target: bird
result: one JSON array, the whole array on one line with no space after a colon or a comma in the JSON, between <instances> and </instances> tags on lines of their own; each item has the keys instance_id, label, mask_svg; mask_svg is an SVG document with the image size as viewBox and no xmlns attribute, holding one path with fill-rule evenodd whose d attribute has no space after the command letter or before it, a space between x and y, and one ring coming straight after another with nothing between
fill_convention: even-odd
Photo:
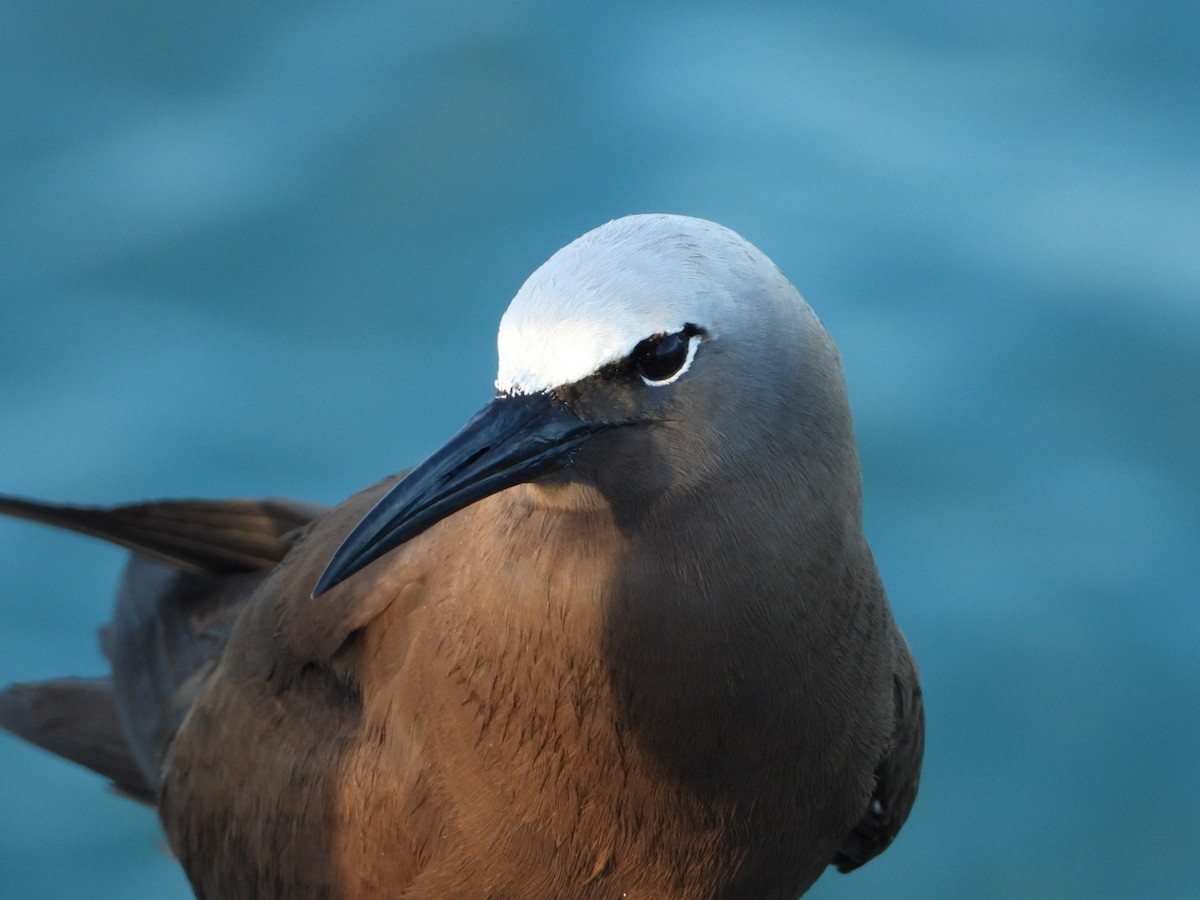
<instances>
[{"instance_id":1,"label":"bird","mask_svg":"<svg viewBox=\"0 0 1200 900\"><path fill-rule=\"evenodd\" d=\"M0 498L0 512L97 536L132 551L100 642L112 668L107 676L15 684L0 694L0 726L100 773L126 795L156 807L170 846L199 898L797 898L830 866L849 872L884 852L905 822L917 795L924 744L924 708L918 673L863 532L860 466L839 351L814 311L762 250L710 220L650 213L612 220L565 245L524 281L499 322L496 394L454 437L417 467L387 478L331 508L292 500L161 501L102 508Z\"/></svg>"}]
</instances>

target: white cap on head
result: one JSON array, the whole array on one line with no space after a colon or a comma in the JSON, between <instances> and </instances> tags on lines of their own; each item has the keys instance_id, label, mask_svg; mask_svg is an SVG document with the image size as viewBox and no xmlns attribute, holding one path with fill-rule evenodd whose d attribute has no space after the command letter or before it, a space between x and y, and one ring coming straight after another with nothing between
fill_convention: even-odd
<instances>
[{"instance_id":1,"label":"white cap on head","mask_svg":"<svg viewBox=\"0 0 1200 900\"><path fill-rule=\"evenodd\" d=\"M559 250L526 280L501 320L498 336L499 366L496 389L504 394L532 394L571 384L628 355L640 341L653 335L675 333L692 323L714 336L735 311L734 290L745 276L778 283L797 301L799 297L767 257L731 230L708 221L683 216L650 214L624 217L600 226Z\"/></svg>"}]
</instances>

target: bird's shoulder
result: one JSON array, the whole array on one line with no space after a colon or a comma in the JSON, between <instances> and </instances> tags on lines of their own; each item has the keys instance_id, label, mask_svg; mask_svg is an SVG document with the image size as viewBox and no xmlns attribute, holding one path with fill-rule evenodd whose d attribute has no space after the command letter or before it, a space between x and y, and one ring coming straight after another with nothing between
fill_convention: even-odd
<instances>
[{"instance_id":1,"label":"bird's shoulder","mask_svg":"<svg viewBox=\"0 0 1200 900\"><path fill-rule=\"evenodd\" d=\"M875 788L863 816L842 844L831 863L842 873L850 872L882 853L893 841L908 818L918 791L924 746L924 712L922 692L914 660L902 635L897 630L895 634L895 664L892 677L893 691L893 724L890 736L875 770Z\"/></svg>"}]
</instances>

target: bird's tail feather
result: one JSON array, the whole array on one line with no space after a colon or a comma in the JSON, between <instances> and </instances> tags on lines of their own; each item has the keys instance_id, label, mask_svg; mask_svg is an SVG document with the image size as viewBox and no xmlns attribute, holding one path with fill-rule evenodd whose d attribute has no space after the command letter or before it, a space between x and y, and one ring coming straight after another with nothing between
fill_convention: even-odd
<instances>
[{"instance_id":1,"label":"bird's tail feather","mask_svg":"<svg viewBox=\"0 0 1200 900\"><path fill-rule=\"evenodd\" d=\"M153 803L155 793L134 758L117 714L112 681L108 678L65 678L49 681L14 684L0 693L0 726L40 747L90 769L111 780L122 793L144 802Z\"/></svg>"},{"instance_id":2,"label":"bird's tail feather","mask_svg":"<svg viewBox=\"0 0 1200 900\"><path fill-rule=\"evenodd\" d=\"M98 537L134 551L120 583L112 621L101 630L102 647L112 666L112 677L67 679L14 685L0 693L0 726L39 746L107 776L122 792L153 803L160 759L223 648L234 619L248 597L302 535L304 527L324 513L324 507L289 500L163 501L106 508L49 504L0 495L0 514L6 514Z\"/></svg>"},{"instance_id":3,"label":"bird's tail feather","mask_svg":"<svg viewBox=\"0 0 1200 900\"><path fill-rule=\"evenodd\" d=\"M106 507L52 504L0 494L0 513L93 536L187 571L228 572L259 570L276 566L291 545L286 536L311 522L325 511L320 505L282 499L205 501L201 500L162 501Z\"/></svg>"}]
</instances>

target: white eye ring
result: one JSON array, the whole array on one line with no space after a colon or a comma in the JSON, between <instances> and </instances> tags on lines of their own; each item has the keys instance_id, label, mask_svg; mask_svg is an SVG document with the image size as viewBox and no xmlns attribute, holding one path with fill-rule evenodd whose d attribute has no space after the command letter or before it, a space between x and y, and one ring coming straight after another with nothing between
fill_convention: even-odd
<instances>
[{"instance_id":1,"label":"white eye ring","mask_svg":"<svg viewBox=\"0 0 1200 900\"><path fill-rule=\"evenodd\" d=\"M670 376L661 380L652 380L644 375L640 375L641 379L646 386L657 387L666 386L676 381L689 370L702 339L702 334L693 334L689 336L687 353L683 364Z\"/></svg>"}]
</instances>

